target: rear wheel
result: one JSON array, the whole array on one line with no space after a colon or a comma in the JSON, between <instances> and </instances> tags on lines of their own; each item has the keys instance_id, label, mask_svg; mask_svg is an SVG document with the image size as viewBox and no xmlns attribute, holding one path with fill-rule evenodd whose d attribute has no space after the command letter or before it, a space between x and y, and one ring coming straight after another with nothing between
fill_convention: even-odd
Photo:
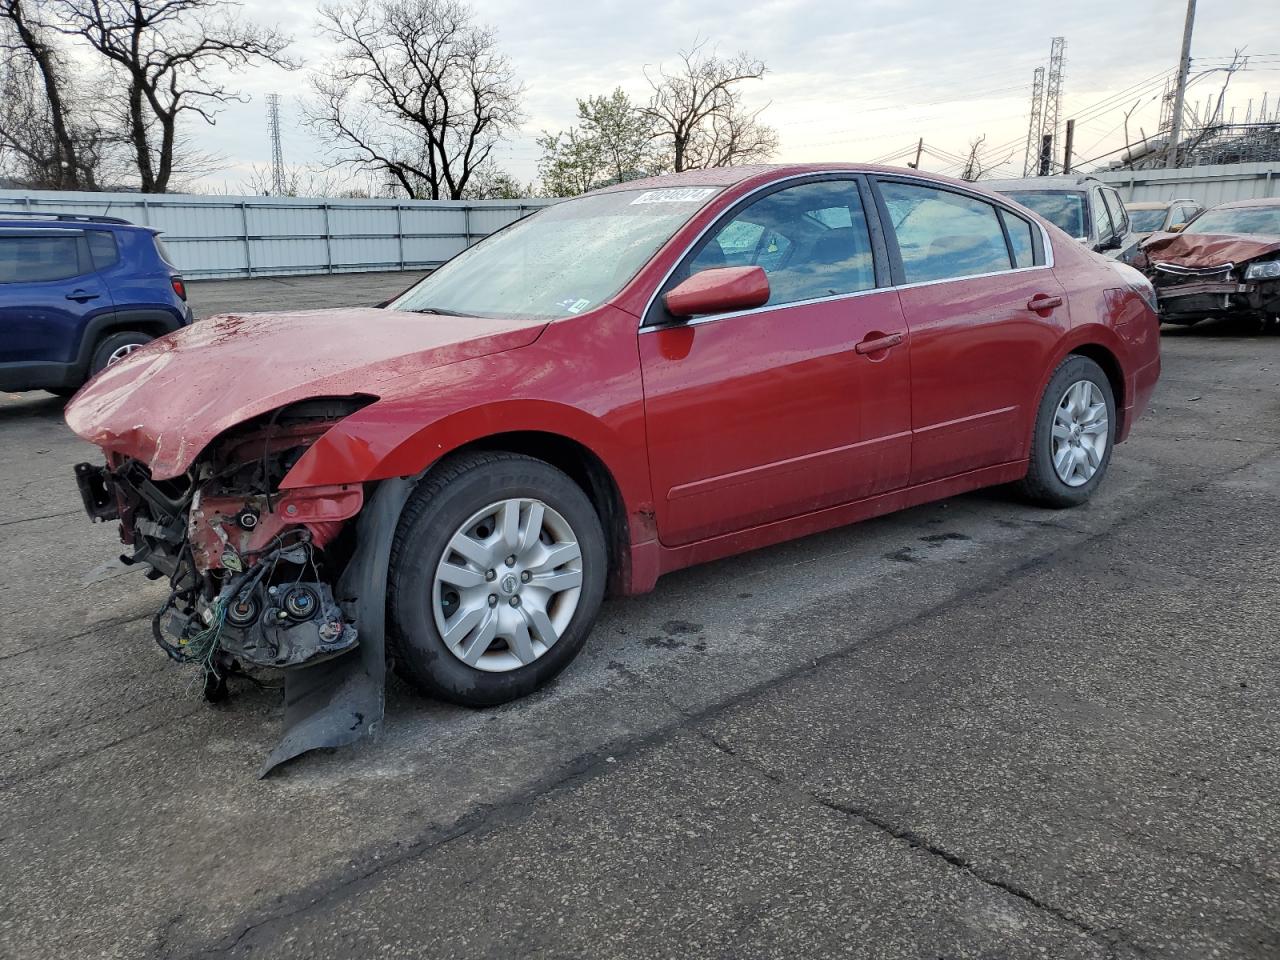
<instances>
[{"instance_id":1,"label":"rear wheel","mask_svg":"<svg viewBox=\"0 0 1280 960\"><path fill-rule=\"evenodd\" d=\"M1087 357L1072 355L1062 362L1049 380L1039 407L1033 437L1028 474L1022 483L1022 490L1032 501L1057 508L1076 506L1088 500L1101 483L1108 467L1115 435L1116 417L1114 394L1106 374L1097 363Z\"/></svg>"},{"instance_id":2,"label":"rear wheel","mask_svg":"<svg viewBox=\"0 0 1280 960\"><path fill-rule=\"evenodd\" d=\"M468 706L488 706L527 695L557 675L580 651L595 620L604 593L607 560L603 530L591 501L569 477L547 463L515 454L487 453L461 456L443 464L420 483L404 510L393 545L388 598L388 641L398 672L425 693Z\"/></svg>"},{"instance_id":3,"label":"rear wheel","mask_svg":"<svg viewBox=\"0 0 1280 960\"><path fill-rule=\"evenodd\" d=\"M120 361L133 351L152 341L154 337L140 331L121 331L108 334L98 344L91 359L89 374L90 378L99 373L108 366Z\"/></svg>"}]
</instances>

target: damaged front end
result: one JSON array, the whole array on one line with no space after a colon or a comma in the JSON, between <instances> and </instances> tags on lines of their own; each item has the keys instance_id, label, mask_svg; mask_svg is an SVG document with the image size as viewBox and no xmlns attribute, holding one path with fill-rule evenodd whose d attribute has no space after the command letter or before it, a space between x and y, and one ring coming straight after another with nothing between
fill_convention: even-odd
<instances>
[{"instance_id":1,"label":"damaged front end","mask_svg":"<svg viewBox=\"0 0 1280 960\"><path fill-rule=\"evenodd\" d=\"M75 471L87 511L94 520L119 520L121 540L133 551L120 559L127 564L146 563L151 579L167 578L171 592L152 621L155 640L172 660L194 665L203 672L205 696L212 702L227 697L227 678L254 667L284 670L285 734L261 773L306 750L347 744L375 730L383 715L383 601L391 537L409 482L388 480L367 491L362 483L280 490L280 482L306 450L337 421L374 400L365 396L304 400L252 419L215 438L182 476L158 481L141 461L110 452L106 466L78 464Z\"/></svg>"},{"instance_id":2,"label":"damaged front end","mask_svg":"<svg viewBox=\"0 0 1280 960\"><path fill-rule=\"evenodd\" d=\"M1151 264L1149 275L1156 290L1162 321L1174 323L1193 323L1201 319L1220 317L1232 317L1245 320L1265 320L1280 315L1280 261L1272 259L1240 264L1230 262L1209 266L1185 266L1177 263L1157 261Z\"/></svg>"}]
</instances>

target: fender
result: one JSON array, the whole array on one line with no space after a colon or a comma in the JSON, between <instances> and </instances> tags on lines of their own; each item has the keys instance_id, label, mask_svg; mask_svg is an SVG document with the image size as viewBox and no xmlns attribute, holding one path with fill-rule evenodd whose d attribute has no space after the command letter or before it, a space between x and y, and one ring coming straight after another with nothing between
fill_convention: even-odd
<instances>
[{"instance_id":1,"label":"fender","mask_svg":"<svg viewBox=\"0 0 1280 960\"><path fill-rule=\"evenodd\" d=\"M629 510L649 499L648 486L634 481L637 465L644 476L642 447L629 449L625 440L596 417L576 407L550 400L511 399L460 409L422 425L401 418L395 404L374 404L335 424L312 445L281 482L281 489L324 485L339 477L338 483L364 482L419 474L442 457L469 444L503 433L532 432L552 434L577 442L597 456L613 476Z\"/></svg>"},{"instance_id":2,"label":"fender","mask_svg":"<svg viewBox=\"0 0 1280 960\"><path fill-rule=\"evenodd\" d=\"M1070 354L1080 352L1082 348L1099 348L1111 357L1120 374L1121 389L1116 397L1117 409L1120 420L1117 431L1117 443L1127 436L1130 418L1128 414L1134 392L1133 387L1134 369L1129 345L1111 329L1099 323L1091 322L1074 327L1063 336L1049 356L1049 360L1041 373L1040 384L1047 384L1054 371Z\"/></svg>"}]
</instances>

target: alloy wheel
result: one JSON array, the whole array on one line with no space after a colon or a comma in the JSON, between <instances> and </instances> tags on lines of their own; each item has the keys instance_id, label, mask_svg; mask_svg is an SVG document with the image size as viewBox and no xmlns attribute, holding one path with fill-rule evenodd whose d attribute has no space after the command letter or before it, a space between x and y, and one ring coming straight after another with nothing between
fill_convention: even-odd
<instances>
[{"instance_id":1,"label":"alloy wheel","mask_svg":"<svg viewBox=\"0 0 1280 960\"><path fill-rule=\"evenodd\" d=\"M106 366L110 366L118 362L142 346L142 344L131 343L120 346L109 355L107 359Z\"/></svg>"},{"instance_id":2,"label":"alloy wheel","mask_svg":"<svg viewBox=\"0 0 1280 960\"><path fill-rule=\"evenodd\" d=\"M432 588L432 608L438 632L451 653L469 666L492 673L519 669L542 656L555 644L570 623L577 608L583 582L581 549L576 535L562 515L541 500L518 497L494 503L473 514L450 538L436 571Z\"/></svg>"},{"instance_id":3,"label":"alloy wheel","mask_svg":"<svg viewBox=\"0 0 1280 960\"><path fill-rule=\"evenodd\" d=\"M1055 472L1062 482L1071 487L1083 486L1091 480L1101 466L1109 440L1109 424L1107 403L1099 387L1090 380L1080 380L1068 387L1056 408L1052 431L1052 459Z\"/></svg>"}]
</instances>

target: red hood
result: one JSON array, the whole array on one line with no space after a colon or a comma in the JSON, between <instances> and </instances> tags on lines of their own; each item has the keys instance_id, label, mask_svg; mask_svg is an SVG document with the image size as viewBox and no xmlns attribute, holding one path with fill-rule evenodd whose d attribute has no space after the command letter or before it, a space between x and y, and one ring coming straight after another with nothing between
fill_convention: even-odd
<instances>
[{"instance_id":1,"label":"red hood","mask_svg":"<svg viewBox=\"0 0 1280 960\"><path fill-rule=\"evenodd\" d=\"M292 402L313 397L367 394L381 397L394 393L396 381L432 368L533 343L546 321L478 319L357 308L220 316L188 326L141 349L104 371L79 392L66 409L66 422L81 437L99 446L146 462L156 479L182 475L211 440L234 425Z\"/></svg>"},{"instance_id":2,"label":"red hood","mask_svg":"<svg viewBox=\"0 0 1280 960\"><path fill-rule=\"evenodd\" d=\"M1166 262L1190 268L1198 268L1218 266L1228 263L1240 264L1256 258L1280 251L1280 238L1248 235L1221 235L1173 233L1159 233L1144 242L1141 249L1151 263Z\"/></svg>"}]
</instances>

